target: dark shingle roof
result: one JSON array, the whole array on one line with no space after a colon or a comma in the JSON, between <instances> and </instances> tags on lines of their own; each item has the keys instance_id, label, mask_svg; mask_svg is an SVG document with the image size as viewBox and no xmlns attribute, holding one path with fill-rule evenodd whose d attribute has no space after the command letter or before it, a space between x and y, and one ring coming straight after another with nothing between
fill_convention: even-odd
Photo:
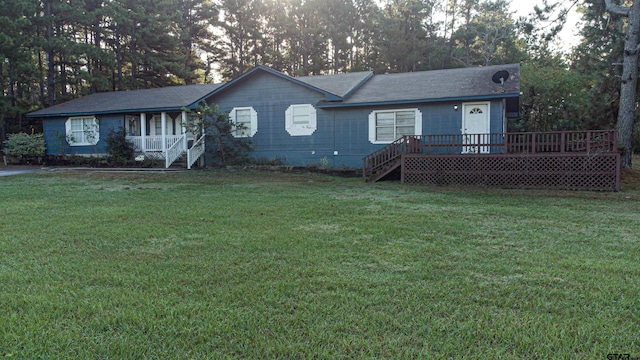
<instances>
[{"instance_id":1,"label":"dark shingle roof","mask_svg":"<svg viewBox=\"0 0 640 360\"><path fill-rule=\"evenodd\" d=\"M331 93L343 98L355 90L364 82L374 75L372 71L365 71L359 72L340 74L296 77L294 78L307 84Z\"/></svg>"},{"instance_id":2,"label":"dark shingle roof","mask_svg":"<svg viewBox=\"0 0 640 360\"><path fill-rule=\"evenodd\" d=\"M185 107L195 104L223 84L206 84L202 85L173 86L161 88L125 91L96 93L27 114L31 117L66 116L94 114L120 113L132 111L155 110L180 110Z\"/></svg>"},{"instance_id":3,"label":"dark shingle roof","mask_svg":"<svg viewBox=\"0 0 640 360\"><path fill-rule=\"evenodd\" d=\"M327 96L327 100L319 103L319 107L361 106L459 100L518 97L520 92L520 64L490 66L380 75L374 75L369 71L343 74L316 76L291 77L266 67L258 66L228 83L217 84L179 86L151 89L116 92L97 93L30 113L27 117L67 116L150 111L178 111L185 107L192 107L202 100L242 81L258 71L264 71L287 80L323 93ZM495 83L492 78L497 72L505 70L510 74L504 85Z\"/></svg>"},{"instance_id":4,"label":"dark shingle roof","mask_svg":"<svg viewBox=\"0 0 640 360\"><path fill-rule=\"evenodd\" d=\"M325 107L338 106L350 106L370 104L404 103L426 101L433 101L480 98L485 97L510 97L519 95L520 71L520 64L511 64L482 67L465 68L394 74L376 75L370 79L347 99L339 103L325 103ZM493 74L504 69L509 72L509 77L503 86L492 81Z\"/></svg>"},{"instance_id":5,"label":"dark shingle roof","mask_svg":"<svg viewBox=\"0 0 640 360\"><path fill-rule=\"evenodd\" d=\"M345 97L355 90L364 82L368 79L373 76L373 72L369 71L341 74L293 77L264 66L259 65L223 85L214 92L223 92L227 89L245 81L260 72L264 72L318 92L325 95L327 101L341 101Z\"/></svg>"}]
</instances>

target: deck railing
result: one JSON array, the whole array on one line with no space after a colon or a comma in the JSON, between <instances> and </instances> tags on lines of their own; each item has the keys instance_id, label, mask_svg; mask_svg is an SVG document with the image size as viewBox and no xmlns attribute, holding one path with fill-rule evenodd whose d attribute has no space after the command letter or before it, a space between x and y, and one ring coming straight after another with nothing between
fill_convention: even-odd
<instances>
[{"instance_id":1,"label":"deck railing","mask_svg":"<svg viewBox=\"0 0 640 360\"><path fill-rule=\"evenodd\" d=\"M550 153L612 153L617 151L617 132L613 130L592 130L590 131L569 131L528 133L524 132L516 133L460 134L447 134L413 135L405 136L363 158L363 178L366 180L383 169L389 168L390 164L399 161L402 154L446 155L461 154L527 154Z\"/></svg>"},{"instance_id":2,"label":"deck railing","mask_svg":"<svg viewBox=\"0 0 640 360\"><path fill-rule=\"evenodd\" d=\"M469 154L498 153L562 153L569 152L573 153L580 152L615 152L617 148L617 132L613 130L595 130L593 131L562 131L558 132L516 133L461 134L423 135L407 136L407 138L420 142L419 150L414 144L413 149L407 149L407 153L438 154ZM405 140L406 144L412 140Z\"/></svg>"}]
</instances>

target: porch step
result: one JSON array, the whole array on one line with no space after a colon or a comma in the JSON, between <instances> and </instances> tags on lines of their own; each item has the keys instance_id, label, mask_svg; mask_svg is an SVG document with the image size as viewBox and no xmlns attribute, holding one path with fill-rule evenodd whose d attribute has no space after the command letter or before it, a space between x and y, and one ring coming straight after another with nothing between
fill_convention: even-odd
<instances>
[{"instance_id":1,"label":"porch step","mask_svg":"<svg viewBox=\"0 0 640 360\"><path fill-rule=\"evenodd\" d=\"M178 159L177 159L171 164L169 168L175 168L186 169L187 167L187 155L185 151Z\"/></svg>"}]
</instances>

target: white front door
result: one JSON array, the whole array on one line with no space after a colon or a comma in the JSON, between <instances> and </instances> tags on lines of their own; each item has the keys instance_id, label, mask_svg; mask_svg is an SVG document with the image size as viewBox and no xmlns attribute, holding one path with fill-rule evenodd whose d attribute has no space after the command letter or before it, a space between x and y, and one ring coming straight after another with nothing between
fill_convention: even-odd
<instances>
[{"instance_id":1,"label":"white front door","mask_svg":"<svg viewBox=\"0 0 640 360\"><path fill-rule=\"evenodd\" d=\"M489 102L485 102L483 103L463 103L463 112L462 127L461 131L463 135L463 144L470 144L470 146L464 146L462 150L463 153L489 153L489 146L480 146L477 144L487 144L489 141L490 125ZM480 134L487 134L485 135L477 136Z\"/></svg>"}]
</instances>

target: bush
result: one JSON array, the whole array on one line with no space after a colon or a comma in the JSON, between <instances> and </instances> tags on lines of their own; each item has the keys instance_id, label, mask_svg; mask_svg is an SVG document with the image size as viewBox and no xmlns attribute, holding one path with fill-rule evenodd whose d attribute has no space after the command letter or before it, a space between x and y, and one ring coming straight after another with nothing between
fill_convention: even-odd
<instances>
[{"instance_id":1,"label":"bush","mask_svg":"<svg viewBox=\"0 0 640 360\"><path fill-rule=\"evenodd\" d=\"M4 154L10 156L20 159L31 157L37 157L45 155L45 143L43 134L34 134L18 133L16 134L9 134L8 139L4 141Z\"/></svg>"},{"instance_id":2,"label":"bush","mask_svg":"<svg viewBox=\"0 0 640 360\"><path fill-rule=\"evenodd\" d=\"M126 164L126 163L134 160L135 152L135 145L126 138L126 131L123 127L118 129L112 129L109 133L106 139L106 150L111 161L122 163Z\"/></svg>"}]
</instances>

